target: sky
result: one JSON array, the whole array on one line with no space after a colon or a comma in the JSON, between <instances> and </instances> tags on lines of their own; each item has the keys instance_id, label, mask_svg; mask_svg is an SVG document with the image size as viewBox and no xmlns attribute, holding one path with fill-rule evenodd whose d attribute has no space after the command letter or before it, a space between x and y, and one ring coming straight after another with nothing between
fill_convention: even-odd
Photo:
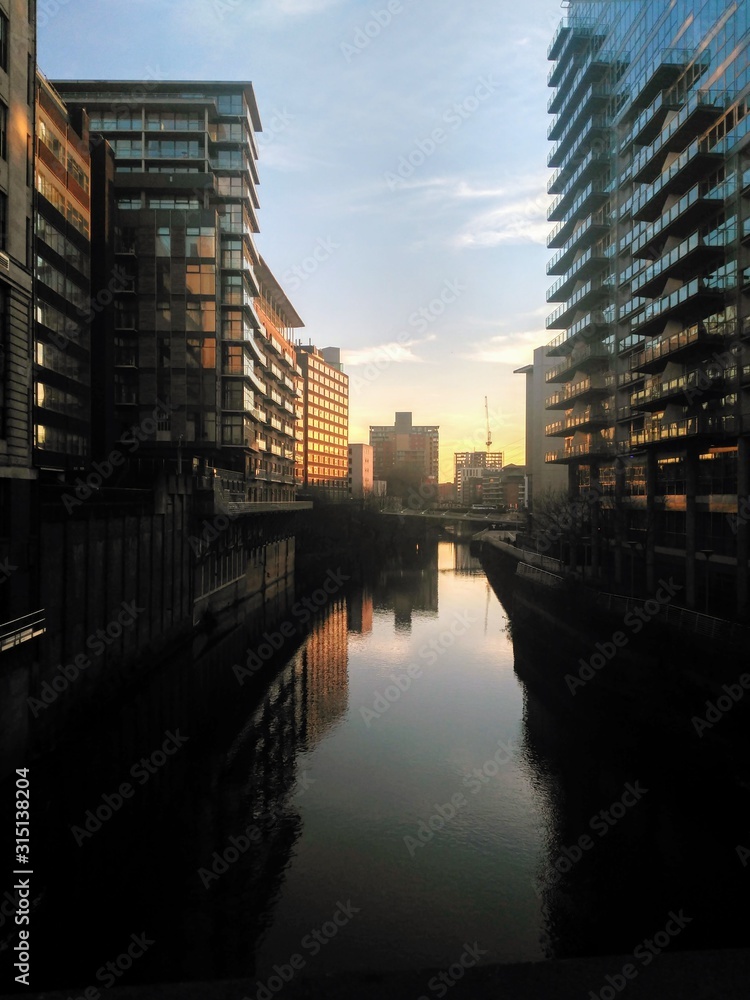
<instances>
[{"instance_id":1,"label":"sky","mask_svg":"<svg viewBox=\"0 0 750 1000\"><path fill-rule=\"evenodd\" d=\"M488 402L493 450L503 450L506 463L524 461L524 377L512 370L530 362L533 348L547 342L547 211L548 45L563 12L557 0L299 0L39 0L39 66L50 79L180 79L252 81L264 129L259 141L260 202L258 247L306 325L299 338L320 347L339 346L350 381L350 442L368 441L370 424L393 424L395 411L412 411L415 424L439 424L441 481L453 480L453 452L486 448L485 395Z\"/></svg>"}]
</instances>

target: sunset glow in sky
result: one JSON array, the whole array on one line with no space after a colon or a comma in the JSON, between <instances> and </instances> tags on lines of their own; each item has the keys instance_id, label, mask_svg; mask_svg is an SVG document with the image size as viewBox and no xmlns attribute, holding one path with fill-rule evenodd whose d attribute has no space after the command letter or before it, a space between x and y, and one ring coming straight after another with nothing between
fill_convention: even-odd
<instances>
[{"instance_id":1,"label":"sunset glow in sky","mask_svg":"<svg viewBox=\"0 0 750 1000\"><path fill-rule=\"evenodd\" d=\"M440 424L441 481L453 479L453 451L485 448L484 396L488 396L494 449L506 451L506 462L524 460L524 378L512 370L530 361L532 349L552 339L546 330L547 192L547 48L562 13L558 0L494 4L484 0L376 0L131 0L126 5L89 0L39 0L39 65L49 78L251 80L254 86L265 132L260 137L260 249L304 321L303 342L340 347L351 382L350 441L368 441L368 425L392 423L395 410L412 410L415 424Z\"/></svg>"}]
</instances>

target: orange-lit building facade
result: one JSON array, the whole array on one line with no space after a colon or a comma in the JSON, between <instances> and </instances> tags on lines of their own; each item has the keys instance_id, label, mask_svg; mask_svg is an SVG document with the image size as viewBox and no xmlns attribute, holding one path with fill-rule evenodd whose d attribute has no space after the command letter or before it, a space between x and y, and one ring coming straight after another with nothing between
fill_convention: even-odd
<instances>
[{"instance_id":1,"label":"orange-lit building facade","mask_svg":"<svg viewBox=\"0 0 750 1000\"><path fill-rule=\"evenodd\" d=\"M305 489L321 492L330 500L347 499L349 494L348 443L349 388L348 377L341 369L339 349L335 348L318 349L311 345L298 345L296 350L303 381L303 427L301 460L299 466L302 482Z\"/></svg>"}]
</instances>

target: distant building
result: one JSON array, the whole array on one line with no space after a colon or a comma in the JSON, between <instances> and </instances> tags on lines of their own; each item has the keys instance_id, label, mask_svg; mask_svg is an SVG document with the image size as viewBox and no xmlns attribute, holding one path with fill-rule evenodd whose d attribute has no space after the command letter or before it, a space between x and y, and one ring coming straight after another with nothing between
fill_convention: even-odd
<instances>
[{"instance_id":1,"label":"distant building","mask_svg":"<svg viewBox=\"0 0 750 1000\"><path fill-rule=\"evenodd\" d=\"M390 473L397 469L409 470L423 482L437 483L439 471L439 426L413 426L411 412L396 412L394 426L370 426L370 443L374 450L374 478L386 481Z\"/></svg>"},{"instance_id":2,"label":"distant building","mask_svg":"<svg viewBox=\"0 0 750 1000\"><path fill-rule=\"evenodd\" d=\"M499 473L503 466L503 452L463 452L454 454L455 497L461 505L481 504L496 506L500 505L500 484Z\"/></svg>"},{"instance_id":3,"label":"distant building","mask_svg":"<svg viewBox=\"0 0 750 1000\"><path fill-rule=\"evenodd\" d=\"M304 488L322 492L331 500L347 499L349 493L349 461L348 438L349 401L348 376L341 369L339 348L318 349L312 345L296 345L296 355L302 374L303 394L302 451L300 472Z\"/></svg>"},{"instance_id":4,"label":"distant building","mask_svg":"<svg viewBox=\"0 0 750 1000\"><path fill-rule=\"evenodd\" d=\"M348 448L349 458L349 493L354 498L364 498L373 494L373 447L366 444L350 444Z\"/></svg>"},{"instance_id":5,"label":"distant building","mask_svg":"<svg viewBox=\"0 0 750 1000\"><path fill-rule=\"evenodd\" d=\"M503 468L499 475L499 491L500 505L511 510L518 510L526 508L527 479L525 466L510 464Z\"/></svg>"},{"instance_id":6,"label":"distant building","mask_svg":"<svg viewBox=\"0 0 750 1000\"><path fill-rule=\"evenodd\" d=\"M534 498L552 491L567 492L568 481L566 469L558 465L548 464L550 455L561 452L562 447L559 437L547 436L548 414L545 410L545 402L550 391L546 376L556 365L556 359L547 356L546 347L539 347L533 351L533 363L516 370L516 373L526 375L525 442L527 485L527 504L533 512Z\"/></svg>"}]
</instances>

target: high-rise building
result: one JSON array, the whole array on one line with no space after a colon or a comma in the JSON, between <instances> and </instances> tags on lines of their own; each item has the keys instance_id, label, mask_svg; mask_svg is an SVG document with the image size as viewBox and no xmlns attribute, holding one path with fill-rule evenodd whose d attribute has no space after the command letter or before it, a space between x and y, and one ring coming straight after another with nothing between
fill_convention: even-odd
<instances>
[{"instance_id":1,"label":"high-rise building","mask_svg":"<svg viewBox=\"0 0 750 1000\"><path fill-rule=\"evenodd\" d=\"M372 495L374 488L373 465L373 449L370 445L360 443L348 445L348 475L349 493L352 498L365 498Z\"/></svg>"},{"instance_id":2,"label":"high-rise building","mask_svg":"<svg viewBox=\"0 0 750 1000\"><path fill-rule=\"evenodd\" d=\"M501 501L499 474L503 467L503 452L463 452L454 454L454 469L455 497L462 505L481 504L498 507Z\"/></svg>"},{"instance_id":3,"label":"high-rise building","mask_svg":"<svg viewBox=\"0 0 750 1000\"><path fill-rule=\"evenodd\" d=\"M34 158L34 117L36 22L35 4L22 0L4 0L0 6L0 566L0 650L23 639L21 618L37 606L37 584L30 566L36 533L36 472L32 459L33 433L32 405L34 348L32 302Z\"/></svg>"},{"instance_id":4,"label":"high-rise building","mask_svg":"<svg viewBox=\"0 0 750 1000\"><path fill-rule=\"evenodd\" d=\"M91 243L91 166L85 117L76 130L66 105L43 75L38 72L36 94L35 331L34 395L34 460L39 469L60 471L83 468L91 457L91 354Z\"/></svg>"},{"instance_id":5,"label":"high-rise building","mask_svg":"<svg viewBox=\"0 0 750 1000\"><path fill-rule=\"evenodd\" d=\"M116 440L136 426L142 439L137 459L221 468L244 477L246 497L258 500L291 499L294 487L294 423L297 375L293 351L282 331L302 324L260 258L255 245L258 173L255 134L261 127L252 84L234 82L164 82L146 81L59 81L54 84L72 110L87 111L91 131L106 138L114 151L115 252L124 278L114 289L114 343L103 378L114 390L114 436Z\"/></svg>"},{"instance_id":6,"label":"high-rise building","mask_svg":"<svg viewBox=\"0 0 750 1000\"><path fill-rule=\"evenodd\" d=\"M342 370L339 348L327 348L320 350L311 345L296 344L297 359L302 375L303 407L303 428L300 470L304 487L326 495L329 500L343 500L349 497L348 458L349 378Z\"/></svg>"},{"instance_id":7,"label":"high-rise building","mask_svg":"<svg viewBox=\"0 0 750 1000\"><path fill-rule=\"evenodd\" d=\"M546 269L555 279L547 298L557 305L546 326L557 333L546 349L559 363L548 374L549 434L561 437L564 448L549 459L568 466L570 492L586 491L603 499L591 505L591 563L595 574L603 558L614 559L616 578L623 578L625 543L641 544L648 588L654 586L660 564L671 566L685 582L684 603L725 612L736 600L741 616L748 615L748 518L738 499L750 495L750 456L747 437L750 382L745 342L749 328L750 175L748 54L750 6L714 0L571 1L549 48L553 148L549 154L552 232L547 243L555 252Z\"/></svg>"},{"instance_id":8,"label":"high-rise building","mask_svg":"<svg viewBox=\"0 0 750 1000\"><path fill-rule=\"evenodd\" d=\"M534 497L564 496L568 489L567 471L563 465L551 463L552 456L562 451L563 445L559 437L548 437L547 432L556 430L554 423L550 424L550 415L545 409L545 401L549 393L546 374L559 363L555 357L547 357L547 348L539 347L533 351L533 363L517 369L515 373L526 375L525 398L525 449L527 477L526 503L533 512Z\"/></svg>"},{"instance_id":9,"label":"high-rise building","mask_svg":"<svg viewBox=\"0 0 750 1000\"><path fill-rule=\"evenodd\" d=\"M370 426L370 442L374 451L374 479L385 481L392 472L399 470L411 473L422 481L437 484L439 472L439 426L414 426L412 422L412 413L408 411L395 413L395 422L393 426Z\"/></svg>"}]
</instances>

